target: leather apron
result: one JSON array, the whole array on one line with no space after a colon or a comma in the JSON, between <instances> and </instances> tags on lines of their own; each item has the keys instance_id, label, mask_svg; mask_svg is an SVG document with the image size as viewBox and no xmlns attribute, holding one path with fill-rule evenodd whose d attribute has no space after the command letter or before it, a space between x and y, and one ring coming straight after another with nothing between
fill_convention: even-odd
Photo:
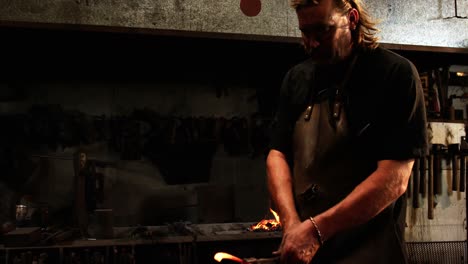
<instances>
[{"instance_id":1,"label":"leather apron","mask_svg":"<svg viewBox=\"0 0 468 264\"><path fill-rule=\"evenodd\" d=\"M355 135L349 129L347 117L344 107L342 95L357 57L356 55L348 67L341 83L332 89L337 92L335 96L322 96L326 92L315 93L306 109L296 121L293 138L294 150L294 163L293 167L294 183L294 190L298 212L303 221L310 216L314 216L330 208L345 198L354 188L374 171L377 165L376 161L366 157L360 157L356 144ZM394 203L368 223L338 234L334 237L329 238L319 250L312 263L337 263L341 264L356 263L406 263L405 250L401 242L401 231L397 227L397 217L393 215Z\"/></svg>"}]
</instances>

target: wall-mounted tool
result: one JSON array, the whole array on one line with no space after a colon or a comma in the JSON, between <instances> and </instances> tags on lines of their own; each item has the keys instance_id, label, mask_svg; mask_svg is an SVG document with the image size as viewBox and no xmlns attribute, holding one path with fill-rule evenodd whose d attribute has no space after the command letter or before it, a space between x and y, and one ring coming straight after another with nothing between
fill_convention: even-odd
<instances>
[{"instance_id":1,"label":"wall-mounted tool","mask_svg":"<svg viewBox=\"0 0 468 264\"><path fill-rule=\"evenodd\" d=\"M105 197L104 187L104 178L103 169L109 166L114 166L113 162L104 161L92 159L88 155L83 149L78 149L74 154L75 186L75 209L74 207L76 225L78 228L83 238L89 238L90 235L88 231L90 215L94 214L95 221L99 222L101 212L107 213L108 212L112 213L112 209L107 208L103 209ZM109 217L113 217L111 213Z\"/></svg>"},{"instance_id":2,"label":"wall-mounted tool","mask_svg":"<svg viewBox=\"0 0 468 264\"><path fill-rule=\"evenodd\" d=\"M442 184L441 159L445 156L447 151L447 147L445 145L441 144L433 144L432 146L433 164L434 190L435 194L442 194Z\"/></svg>"},{"instance_id":3,"label":"wall-mounted tool","mask_svg":"<svg viewBox=\"0 0 468 264\"><path fill-rule=\"evenodd\" d=\"M452 190L455 191L459 191L460 189L460 176L458 173L458 167L457 156L459 155L460 149L460 145L458 144L449 144L448 147L448 160L449 158L451 162L452 176Z\"/></svg>"},{"instance_id":4,"label":"wall-mounted tool","mask_svg":"<svg viewBox=\"0 0 468 264\"><path fill-rule=\"evenodd\" d=\"M468 154L468 143L466 140L466 136L462 136L461 138L460 149L460 192L464 192L466 188L467 166L467 161L466 161Z\"/></svg>"},{"instance_id":5,"label":"wall-mounted tool","mask_svg":"<svg viewBox=\"0 0 468 264\"><path fill-rule=\"evenodd\" d=\"M422 196L422 198L425 198L427 193L427 179L426 175L427 161L426 157L421 157L419 160L419 171L420 175L419 177L420 185L419 192Z\"/></svg>"},{"instance_id":6,"label":"wall-mounted tool","mask_svg":"<svg viewBox=\"0 0 468 264\"><path fill-rule=\"evenodd\" d=\"M433 219L434 217L434 181L433 168L433 164L434 162L432 152L428 157L428 200L427 198L428 204L428 219Z\"/></svg>"},{"instance_id":7,"label":"wall-mounted tool","mask_svg":"<svg viewBox=\"0 0 468 264\"><path fill-rule=\"evenodd\" d=\"M78 227L83 238L88 237L88 216L86 202L86 178L85 169L88 161L86 152L79 150L74 153L74 161L75 183L75 203L74 207L76 224Z\"/></svg>"}]
</instances>

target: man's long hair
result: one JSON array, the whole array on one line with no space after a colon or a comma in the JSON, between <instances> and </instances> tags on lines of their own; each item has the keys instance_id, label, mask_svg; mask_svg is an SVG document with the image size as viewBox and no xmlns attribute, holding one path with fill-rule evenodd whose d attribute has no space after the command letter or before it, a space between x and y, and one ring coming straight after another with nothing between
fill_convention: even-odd
<instances>
[{"instance_id":1,"label":"man's long hair","mask_svg":"<svg viewBox=\"0 0 468 264\"><path fill-rule=\"evenodd\" d=\"M365 49L375 49L378 45L378 38L376 35L379 31L376 26L377 22L372 19L361 0L332 0L336 8L337 8L344 13L351 9L351 8L355 8L358 12L360 17L355 30L352 31L352 35L354 43L359 47ZM291 6L296 9L302 6L313 5L317 5L320 0L290 0Z\"/></svg>"}]
</instances>

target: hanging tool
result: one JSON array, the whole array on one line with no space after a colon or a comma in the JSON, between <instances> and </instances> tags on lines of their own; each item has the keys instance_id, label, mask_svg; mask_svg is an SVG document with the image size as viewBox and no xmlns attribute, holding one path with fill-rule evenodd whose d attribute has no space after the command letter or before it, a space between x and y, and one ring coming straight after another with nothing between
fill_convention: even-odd
<instances>
[{"instance_id":1,"label":"hanging tool","mask_svg":"<svg viewBox=\"0 0 468 264\"><path fill-rule=\"evenodd\" d=\"M87 239L88 235L88 214L86 196L86 175L85 171L88 163L88 159L87 155L83 150L79 149L74 154L74 170L75 174L74 191L75 199L74 204L74 208L76 224L80 231L82 237Z\"/></svg>"},{"instance_id":2,"label":"hanging tool","mask_svg":"<svg viewBox=\"0 0 468 264\"><path fill-rule=\"evenodd\" d=\"M442 194L442 184L441 161L442 157L444 157L447 150L446 146L442 144L433 144L432 146L433 158L434 156L433 165L434 189L435 194L439 194L438 195Z\"/></svg>"},{"instance_id":3,"label":"hanging tool","mask_svg":"<svg viewBox=\"0 0 468 264\"><path fill-rule=\"evenodd\" d=\"M420 183L420 187L419 192L422 196L422 198L424 198L426 197L427 189L426 168L426 164L427 160L426 157L421 157L419 161L419 169L420 175L419 179Z\"/></svg>"},{"instance_id":4,"label":"hanging tool","mask_svg":"<svg viewBox=\"0 0 468 264\"><path fill-rule=\"evenodd\" d=\"M463 192L465 191L466 180L467 174L466 176L467 168L466 158L468 155L468 143L466 140L466 136L462 136L461 138L460 149L460 191Z\"/></svg>"},{"instance_id":5,"label":"hanging tool","mask_svg":"<svg viewBox=\"0 0 468 264\"><path fill-rule=\"evenodd\" d=\"M457 155L458 157L460 151L460 147L459 144L449 144L448 147L448 157L451 161L452 177L452 190L455 191L459 191L460 189L460 177L458 173L458 168Z\"/></svg>"},{"instance_id":6,"label":"hanging tool","mask_svg":"<svg viewBox=\"0 0 468 264\"><path fill-rule=\"evenodd\" d=\"M433 169L434 157L431 153L428 157L428 200L428 219L433 219L434 217L434 180Z\"/></svg>"}]
</instances>

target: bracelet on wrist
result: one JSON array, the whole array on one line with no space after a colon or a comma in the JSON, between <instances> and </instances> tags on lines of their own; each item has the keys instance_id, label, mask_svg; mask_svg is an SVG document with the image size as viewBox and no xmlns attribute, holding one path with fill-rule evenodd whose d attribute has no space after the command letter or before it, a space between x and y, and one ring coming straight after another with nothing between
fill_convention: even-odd
<instances>
[{"instance_id":1,"label":"bracelet on wrist","mask_svg":"<svg viewBox=\"0 0 468 264\"><path fill-rule=\"evenodd\" d=\"M318 239L320 246L322 246L324 242L323 239L321 231L320 231L316 222L314 218L310 216L309 219L312 223L314 227L314 228L316 231Z\"/></svg>"}]
</instances>

